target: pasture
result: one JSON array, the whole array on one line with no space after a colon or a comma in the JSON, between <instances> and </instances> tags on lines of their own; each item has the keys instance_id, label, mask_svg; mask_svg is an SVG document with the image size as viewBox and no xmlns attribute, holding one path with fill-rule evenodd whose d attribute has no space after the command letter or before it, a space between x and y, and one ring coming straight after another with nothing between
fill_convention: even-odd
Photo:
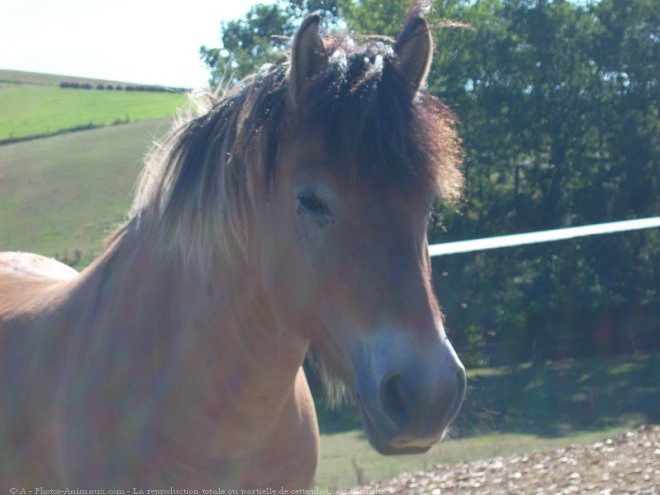
<instances>
[{"instance_id":1,"label":"pasture","mask_svg":"<svg viewBox=\"0 0 660 495\"><path fill-rule=\"evenodd\" d=\"M322 435L321 440L322 449L321 460L315 481L315 485L322 489L337 490L358 486L377 481L385 481L405 472L426 471L437 465L449 465L461 462L469 462L497 457L563 447L569 444L584 444L599 441L622 432L627 429L621 426L603 430L581 432L569 437L542 437L532 434L494 432L473 437L446 440L432 448L430 452L420 455L400 457L384 457L373 451L359 430L333 434Z\"/></svg>"},{"instance_id":2,"label":"pasture","mask_svg":"<svg viewBox=\"0 0 660 495\"><path fill-rule=\"evenodd\" d=\"M68 79L61 76L51 76L0 70L0 142L28 137L53 135L63 131L112 125L158 119L173 115L177 109L185 105L187 96L181 93L96 90L64 89L59 86L59 82ZM95 87L96 80L86 80ZM79 82L81 78L69 78Z\"/></svg>"},{"instance_id":3,"label":"pasture","mask_svg":"<svg viewBox=\"0 0 660 495\"><path fill-rule=\"evenodd\" d=\"M159 120L115 126L0 146L0 250L32 251L67 261L79 270L93 260L101 251L104 240L124 218L131 203L133 187L142 165L142 158L154 141L170 127L170 120Z\"/></svg>"},{"instance_id":4,"label":"pasture","mask_svg":"<svg viewBox=\"0 0 660 495\"><path fill-rule=\"evenodd\" d=\"M523 365L469 371L467 400L455 424L453 438L435 447L427 454L402 457L383 457L373 451L364 438L356 416L350 409L334 412L318 407L322 432L322 457L315 484L322 488L343 488L392 476L401 471L425 469L435 464L478 459L564 445L570 442L587 443L638 424L659 421L660 404L655 379L660 373L660 355L642 355L548 363L540 368ZM0 146L0 250L26 250L57 257L81 269L100 253L105 238L123 219L129 207L136 178L142 166L142 158L152 143L168 129L171 120L161 119L66 134L26 142ZM69 126L33 109L47 127L54 129ZM75 96L86 94L98 96L105 92L65 90L38 87L46 93L69 92ZM4 85L0 91L0 99L11 90L32 90L38 86ZM71 114L80 118L72 126L81 124L83 112L71 109ZM3 111L0 129L5 132L4 101L0 101ZM182 95L165 95L183 101ZM92 105L92 109L103 110L102 106ZM52 105L43 99L44 108ZM148 94L123 95L144 97Z\"/></svg>"}]
</instances>

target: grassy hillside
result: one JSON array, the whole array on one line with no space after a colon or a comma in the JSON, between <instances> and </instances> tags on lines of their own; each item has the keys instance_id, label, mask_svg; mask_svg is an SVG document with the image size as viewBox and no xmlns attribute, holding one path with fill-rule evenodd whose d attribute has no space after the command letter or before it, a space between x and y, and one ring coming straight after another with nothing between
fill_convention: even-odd
<instances>
[{"instance_id":1,"label":"grassy hillside","mask_svg":"<svg viewBox=\"0 0 660 495\"><path fill-rule=\"evenodd\" d=\"M60 88L57 81L64 76L55 76L24 73L14 73L13 77L6 71L0 73L0 88L0 142L11 139L54 134L60 131L88 126L103 126L122 123L157 119L174 115L178 109L184 106L187 100L187 95L179 93L159 93L98 90L66 89ZM70 78L76 80L82 78Z\"/></svg>"},{"instance_id":2,"label":"grassy hillside","mask_svg":"<svg viewBox=\"0 0 660 495\"><path fill-rule=\"evenodd\" d=\"M100 252L103 241L112 230L124 217L130 205L135 182L142 165L142 158L156 138L160 137L169 127L170 122L161 120L108 127L77 133L65 134L49 138L0 146L0 250L24 250L61 258L74 258L76 250L82 251L82 259L77 269L88 263Z\"/></svg>"}]
</instances>

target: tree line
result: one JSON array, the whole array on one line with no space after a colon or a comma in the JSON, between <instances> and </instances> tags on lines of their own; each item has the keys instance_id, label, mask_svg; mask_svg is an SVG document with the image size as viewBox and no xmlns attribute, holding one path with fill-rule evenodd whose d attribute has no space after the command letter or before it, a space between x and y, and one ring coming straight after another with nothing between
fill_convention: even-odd
<instances>
[{"instance_id":1,"label":"tree line","mask_svg":"<svg viewBox=\"0 0 660 495\"><path fill-rule=\"evenodd\" d=\"M458 206L438 205L428 232L432 243L660 215L660 121L658 117L660 61L660 11L655 0L612 0L590 1L544 0L435 0L429 20L434 27L435 56L427 89L438 96L456 112L465 151L466 196ZM446 317L447 330L468 365L492 365L602 354L660 350L660 233L657 229L531 246L434 258L434 283ZM212 85L239 80L263 64L284 58L290 38L306 11L321 11L328 31L347 30L353 33L396 36L409 4L402 0L281 0L273 4L254 6L243 19L222 23L219 48L200 47L201 57L210 68Z\"/></svg>"}]
</instances>

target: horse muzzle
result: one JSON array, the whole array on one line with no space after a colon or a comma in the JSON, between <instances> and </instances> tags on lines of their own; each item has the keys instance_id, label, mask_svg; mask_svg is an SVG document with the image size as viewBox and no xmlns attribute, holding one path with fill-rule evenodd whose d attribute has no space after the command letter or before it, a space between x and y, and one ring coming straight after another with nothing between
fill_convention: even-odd
<instances>
[{"instance_id":1,"label":"horse muzzle","mask_svg":"<svg viewBox=\"0 0 660 495\"><path fill-rule=\"evenodd\" d=\"M367 438L372 446L381 454L392 455L426 452L443 437L448 426L458 413L464 397L466 388L466 371L447 339L435 345L432 353L415 351L403 342L391 345L388 353L378 351L370 361L371 368L363 380L357 379L357 390L358 404Z\"/></svg>"}]
</instances>

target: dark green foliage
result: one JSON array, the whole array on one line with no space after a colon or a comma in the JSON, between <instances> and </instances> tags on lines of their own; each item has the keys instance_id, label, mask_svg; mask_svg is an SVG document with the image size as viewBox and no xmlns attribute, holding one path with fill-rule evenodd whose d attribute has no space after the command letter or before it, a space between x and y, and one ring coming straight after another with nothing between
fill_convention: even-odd
<instances>
[{"instance_id":1,"label":"dark green foliage","mask_svg":"<svg viewBox=\"0 0 660 495\"><path fill-rule=\"evenodd\" d=\"M284 59L292 36L306 13L318 11L328 19L334 19L338 12L338 3L334 0L285 0L266 5L260 4L253 6L243 19L221 23L221 46L217 48L201 47L200 54L203 61L211 70L210 84L212 88L227 84L234 83L252 73L266 63L274 63Z\"/></svg>"},{"instance_id":2,"label":"dark green foliage","mask_svg":"<svg viewBox=\"0 0 660 495\"><path fill-rule=\"evenodd\" d=\"M432 242L441 242L450 238L471 238L658 215L660 211L658 91L658 42L659 16L650 1L603 2L584 7L565 1L513 1L481 2L458 13L475 29L440 33L439 50L452 56L441 56L432 73L431 90L442 97L459 114L466 153L467 197L460 212L440 211L441 225L431 229ZM457 344L495 363L634 351L660 347L660 303L658 299L660 250L658 232L646 231L485 253L436 259L436 285ZM481 333L483 345L475 347L475 332Z\"/></svg>"}]
</instances>

